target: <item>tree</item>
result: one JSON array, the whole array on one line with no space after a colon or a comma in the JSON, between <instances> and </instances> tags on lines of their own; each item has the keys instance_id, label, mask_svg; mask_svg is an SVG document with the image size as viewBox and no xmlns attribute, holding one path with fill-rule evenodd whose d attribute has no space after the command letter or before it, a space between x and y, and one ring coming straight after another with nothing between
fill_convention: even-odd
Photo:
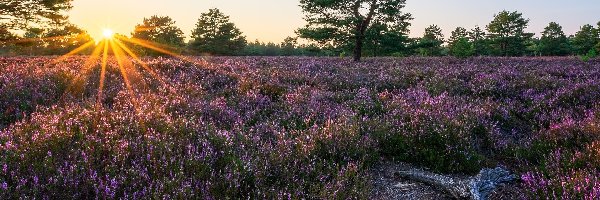
<instances>
[{"instance_id":1,"label":"tree","mask_svg":"<svg viewBox=\"0 0 600 200\"><path fill-rule=\"evenodd\" d=\"M43 36L44 40L45 52L44 54L59 55L67 53L93 40L90 35L85 31L76 26L71 24L67 24L67 25L50 29L44 32ZM91 50L92 48L87 49Z\"/></svg>"},{"instance_id":2,"label":"tree","mask_svg":"<svg viewBox=\"0 0 600 200\"><path fill-rule=\"evenodd\" d=\"M449 53L450 55L457 56L455 51L457 46L458 45L461 51L464 51L467 46L471 46L471 44L468 39L469 33L466 29L461 27L457 27L454 31L452 31L451 35L448 41L448 45ZM461 53L459 54L465 54L463 53L465 52ZM472 48L468 48L471 49L472 51Z\"/></svg>"},{"instance_id":3,"label":"tree","mask_svg":"<svg viewBox=\"0 0 600 200\"><path fill-rule=\"evenodd\" d=\"M492 22L486 27L488 32L495 55L508 56L520 56L524 55L527 49L526 43L529 38L533 37L533 33L526 33L525 30L528 26L529 20L522 17L522 14L515 11L513 12L503 11L497 14L496 14Z\"/></svg>"},{"instance_id":4,"label":"tree","mask_svg":"<svg viewBox=\"0 0 600 200\"><path fill-rule=\"evenodd\" d=\"M10 31L7 25L3 24L0 24L0 42L8 42L12 40L16 39L16 35L11 32Z\"/></svg>"},{"instance_id":5,"label":"tree","mask_svg":"<svg viewBox=\"0 0 600 200\"><path fill-rule=\"evenodd\" d=\"M295 51L298 44L297 39L298 38L292 37L288 37L284 39L284 40L281 44L282 52L284 56L290 56L295 54Z\"/></svg>"},{"instance_id":6,"label":"tree","mask_svg":"<svg viewBox=\"0 0 600 200\"><path fill-rule=\"evenodd\" d=\"M408 27L394 27L388 26L384 24L378 23L374 23L371 27L365 34L365 43L363 49L363 54L374 56L389 56L393 54L408 54L406 46L408 42Z\"/></svg>"},{"instance_id":7,"label":"tree","mask_svg":"<svg viewBox=\"0 0 600 200\"><path fill-rule=\"evenodd\" d=\"M524 55L527 56L540 56L542 55L541 50L541 43L539 38L532 37L532 38L527 39L525 42L526 50Z\"/></svg>"},{"instance_id":8,"label":"tree","mask_svg":"<svg viewBox=\"0 0 600 200\"><path fill-rule=\"evenodd\" d=\"M193 41L190 42L190 48L193 52L200 53L204 53L220 55L234 55L244 48L247 42L245 36L242 36L242 32L235 26L235 24L229 21L229 17L215 8L209 10L209 12L202 14L197 23L195 28L192 32Z\"/></svg>"},{"instance_id":9,"label":"tree","mask_svg":"<svg viewBox=\"0 0 600 200\"><path fill-rule=\"evenodd\" d=\"M471 44L467 38L459 38L455 43L450 53L452 54L450 55L460 58L464 58L468 57L473 56L474 52L472 42Z\"/></svg>"},{"instance_id":10,"label":"tree","mask_svg":"<svg viewBox=\"0 0 600 200\"><path fill-rule=\"evenodd\" d=\"M132 34L132 38L144 40L149 41L177 49L185 46L184 38L184 34L182 30L176 26L174 21L168 16L158 16L154 15L149 18L144 18L142 24L137 24L134 31ZM135 47L141 51L146 51L145 54L158 54L158 52L148 50L144 48Z\"/></svg>"},{"instance_id":11,"label":"tree","mask_svg":"<svg viewBox=\"0 0 600 200\"><path fill-rule=\"evenodd\" d=\"M27 52L23 52L30 55L39 54L41 49L45 48L43 38L46 30L45 30L41 28L33 27L27 29L23 36L23 40L17 42L17 46L18 45L23 48Z\"/></svg>"},{"instance_id":12,"label":"tree","mask_svg":"<svg viewBox=\"0 0 600 200\"><path fill-rule=\"evenodd\" d=\"M596 52L600 52L600 20L597 24L597 28L596 31L597 31L596 33L598 34L597 43L595 47L596 48Z\"/></svg>"},{"instance_id":13,"label":"tree","mask_svg":"<svg viewBox=\"0 0 600 200\"><path fill-rule=\"evenodd\" d=\"M488 55L488 40L486 37L486 33L478 26L477 26L471 30L468 37L473 47L473 54L477 56Z\"/></svg>"},{"instance_id":14,"label":"tree","mask_svg":"<svg viewBox=\"0 0 600 200\"><path fill-rule=\"evenodd\" d=\"M66 16L62 12L70 9L72 0L2 0L0 4L0 18L1 22L6 23L11 28L26 28L30 23L41 24L48 22L53 22L57 23L66 20Z\"/></svg>"},{"instance_id":15,"label":"tree","mask_svg":"<svg viewBox=\"0 0 600 200\"><path fill-rule=\"evenodd\" d=\"M363 46L366 42L365 40L375 38L367 38L367 34L372 28L376 27L380 29L385 26L384 30L392 30L396 32L404 32L410 24L407 22L412 19L410 14L401 11L405 6L405 0L300 0L300 5L306 15L307 26L298 30L299 37L310 39L317 42L323 46L332 46L347 49L352 49L354 61L360 61L363 53Z\"/></svg>"},{"instance_id":16,"label":"tree","mask_svg":"<svg viewBox=\"0 0 600 200\"><path fill-rule=\"evenodd\" d=\"M444 43L444 35L442 34L442 30L436 25L431 25L425 29L425 32L423 37L419 40L418 45L418 50L420 55L425 56L441 56L443 50L441 45Z\"/></svg>"},{"instance_id":17,"label":"tree","mask_svg":"<svg viewBox=\"0 0 600 200\"><path fill-rule=\"evenodd\" d=\"M18 36L9 31L9 27L4 24L0 24L0 55L11 53L13 53L15 45L14 41L18 40Z\"/></svg>"},{"instance_id":18,"label":"tree","mask_svg":"<svg viewBox=\"0 0 600 200\"><path fill-rule=\"evenodd\" d=\"M593 26L588 24L587 24L583 26L582 26L572 39L573 49L574 47L574 52L578 55L584 55L591 51L594 47L596 45L598 36L597 32Z\"/></svg>"},{"instance_id":19,"label":"tree","mask_svg":"<svg viewBox=\"0 0 600 200\"><path fill-rule=\"evenodd\" d=\"M597 24L597 28L594 30L596 30L597 40L596 51L599 52L600 52L600 20Z\"/></svg>"},{"instance_id":20,"label":"tree","mask_svg":"<svg viewBox=\"0 0 600 200\"><path fill-rule=\"evenodd\" d=\"M540 39L539 44L539 50L542 55L547 56L564 56L570 54L570 49L568 39L564 33L561 26L555 22L550 22L548 26L544 30Z\"/></svg>"}]
</instances>

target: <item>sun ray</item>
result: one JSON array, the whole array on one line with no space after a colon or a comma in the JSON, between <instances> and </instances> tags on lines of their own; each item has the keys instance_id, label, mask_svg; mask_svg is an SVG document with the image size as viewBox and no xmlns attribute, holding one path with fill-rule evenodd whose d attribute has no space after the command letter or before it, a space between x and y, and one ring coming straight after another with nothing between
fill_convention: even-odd
<instances>
[{"instance_id":1,"label":"sun ray","mask_svg":"<svg viewBox=\"0 0 600 200\"><path fill-rule=\"evenodd\" d=\"M80 52L85 50L95 43L94 41L90 41L73 50L66 54L59 57L50 63L48 64L53 65L63 61L69 57Z\"/></svg>"},{"instance_id":2,"label":"sun ray","mask_svg":"<svg viewBox=\"0 0 600 200\"><path fill-rule=\"evenodd\" d=\"M170 90L174 90L165 80L165 79L158 74L143 61L130 49L121 42L121 41L117 39L113 41L123 50L137 62L147 71L151 74L151 76L158 80L163 86L169 88Z\"/></svg>"},{"instance_id":3,"label":"sun ray","mask_svg":"<svg viewBox=\"0 0 600 200\"><path fill-rule=\"evenodd\" d=\"M180 55L171 51L170 51L160 47L165 45L163 45L157 44L149 41L133 38L128 38L120 36L116 36L117 38L118 39L145 47L146 48L154 50L159 52L162 53L176 57L179 57Z\"/></svg>"},{"instance_id":4,"label":"sun ray","mask_svg":"<svg viewBox=\"0 0 600 200\"><path fill-rule=\"evenodd\" d=\"M90 56L86 61L79 72L74 79L71 80L70 83L65 91L61 97L61 101L65 99L66 94L73 88L74 84L78 81L83 77L87 76L87 74L93 67L102 52L102 43L101 43L95 47L94 50Z\"/></svg>"},{"instance_id":5,"label":"sun ray","mask_svg":"<svg viewBox=\"0 0 600 200\"><path fill-rule=\"evenodd\" d=\"M140 106L138 101L142 99L138 99L133 90L132 84L128 74L127 73L127 69L133 70L132 74L137 72L134 66L133 68L133 63L127 57L120 46L114 44L119 40L116 38L112 40L109 40L111 44L111 49L112 49L116 59L122 76L126 85L135 114L139 121L138 122L142 130L147 131L147 128L144 122L145 121L141 114Z\"/></svg>"},{"instance_id":6,"label":"sun ray","mask_svg":"<svg viewBox=\"0 0 600 200\"><path fill-rule=\"evenodd\" d=\"M132 87L129 77L126 70L127 66L125 66L125 61L124 54L121 50L116 44L115 46L114 40L109 40L111 48L114 54L117 61L118 66L122 76L125 83L125 85L131 99L132 104L137 114L139 113L137 102L137 99Z\"/></svg>"},{"instance_id":7,"label":"sun ray","mask_svg":"<svg viewBox=\"0 0 600 200\"><path fill-rule=\"evenodd\" d=\"M59 36L48 37L36 38L22 38L14 40L5 41L2 43L11 44L16 44L30 42L42 41L49 40L61 39L71 37L78 37L84 34L77 34L77 35Z\"/></svg>"},{"instance_id":8,"label":"sun ray","mask_svg":"<svg viewBox=\"0 0 600 200\"><path fill-rule=\"evenodd\" d=\"M104 43L103 54L101 65L101 72L100 76L98 93L96 107L98 111L99 111L102 105L103 91L105 80L107 63L108 61L108 49L109 43L105 41Z\"/></svg>"},{"instance_id":9,"label":"sun ray","mask_svg":"<svg viewBox=\"0 0 600 200\"><path fill-rule=\"evenodd\" d=\"M204 60L201 61L203 62L199 62L195 60L190 59L186 57L161 48L162 47L159 47L164 45L157 44L149 41L133 38L126 38L121 36L116 39L121 39L127 42L139 45L159 52L162 53L175 57L184 61L195 64L196 66L204 68L204 69L213 70L219 73L228 75L241 80L241 76L237 74L223 70L218 67L216 67L209 63Z\"/></svg>"}]
</instances>

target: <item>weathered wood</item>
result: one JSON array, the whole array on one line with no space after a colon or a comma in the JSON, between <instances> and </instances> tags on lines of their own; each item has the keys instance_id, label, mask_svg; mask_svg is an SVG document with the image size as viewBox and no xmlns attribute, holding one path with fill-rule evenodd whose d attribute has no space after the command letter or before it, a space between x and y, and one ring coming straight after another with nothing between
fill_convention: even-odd
<instances>
[{"instance_id":1,"label":"weathered wood","mask_svg":"<svg viewBox=\"0 0 600 200\"><path fill-rule=\"evenodd\" d=\"M502 168L499 167L494 169L482 169L479 174L475 176L466 178L456 178L438 174L418 169L413 169L405 171L400 171L396 172L396 175L402 178L416 181L431 185L444 191L458 199L464 199L483 200L487 198L499 184L507 183L516 180L516 176Z\"/></svg>"}]
</instances>

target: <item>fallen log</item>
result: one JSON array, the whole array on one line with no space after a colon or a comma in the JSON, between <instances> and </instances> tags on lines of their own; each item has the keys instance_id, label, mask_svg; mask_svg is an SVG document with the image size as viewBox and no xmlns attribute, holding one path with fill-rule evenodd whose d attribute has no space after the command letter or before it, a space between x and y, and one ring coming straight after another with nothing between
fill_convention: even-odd
<instances>
[{"instance_id":1,"label":"fallen log","mask_svg":"<svg viewBox=\"0 0 600 200\"><path fill-rule=\"evenodd\" d=\"M442 190L458 199L462 199L485 200L495 189L498 185L515 181L517 177L501 167L499 167L492 169L484 169L480 171L480 173L475 176L466 178L459 178L442 175L418 169L413 169L394 173L401 178L420 182L431 185Z\"/></svg>"}]
</instances>

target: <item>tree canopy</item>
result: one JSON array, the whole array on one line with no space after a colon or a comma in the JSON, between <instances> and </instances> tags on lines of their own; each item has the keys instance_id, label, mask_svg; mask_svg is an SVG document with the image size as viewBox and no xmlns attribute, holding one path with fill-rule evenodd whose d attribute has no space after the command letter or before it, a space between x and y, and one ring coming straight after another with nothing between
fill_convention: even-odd
<instances>
[{"instance_id":1,"label":"tree canopy","mask_svg":"<svg viewBox=\"0 0 600 200\"><path fill-rule=\"evenodd\" d=\"M454 56L461 57L465 57L469 56L472 52L472 48L470 43L468 39L469 35L469 33L466 28L461 27L457 27L454 31L452 31L451 35L448 41L448 44L449 54Z\"/></svg>"},{"instance_id":2,"label":"tree canopy","mask_svg":"<svg viewBox=\"0 0 600 200\"><path fill-rule=\"evenodd\" d=\"M442 30L436 25L431 25L425 29L425 32L423 37L419 40L418 47L418 51L421 56L441 56L443 50L442 45L444 42L444 35L442 34Z\"/></svg>"},{"instance_id":3,"label":"tree canopy","mask_svg":"<svg viewBox=\"0 0 600 200\"><path fill-rule=\"evenodd\" d=\"M489 33L489 37L491 40L491 46L494 51L494 55L503 56L521 56L525 54L527 49L526 43L529 38L533 37L534 34L525 32L525 29L528 27L529 19L523 18L522 13L516 12L503 11L497 14L496 14L492 22L486 26Z\"/></svg>"},{"instance_id":4,"label":"tree canopy","mask_svg":"<svg viewBox=\"0 0 600 200\"><path fill-rule=\"evenodd\" d=\"M185 46L184 35L183 31L175 25L175 21L173 21L170 17L166 16L157 16L155 15L148 18L144 18L142 24L137 24L134 31L132 34L132 38L140 39L168 46L177 49L181 47ZM149 51L145 54L157 54L157 52L151 51L144 48L139 48L139 50Z\"/></svg>"},{"instance_id":5,"label":"tree canopy","mask_svg":"<svg viewBox=\"0 0 600 200\"><path fill-rule=\"evenodd\" d=\"M471 29L471 30L468 37L473 47L473 55L479 56L488 54L488 44L489 40L487 39L485 31L483 30L478 26L474 27L476 28Z\"/></svg>"},{"instance_id":6,"label":"tree canopy","mask_svg":"<svg viewBox=\"0 0 600 200\"><path fill-rule=\"evenodd\" d=\"M301 0L300 5L305 14L305 19L308 23L307 26L298 30L300 37L309 39L317 42L324 46L329 45L346 49L352 49L354 61L360 61L363 51L363 46L367 39L372 40L367 43L376 44L372 38L367 38L367 33L372 33L372 29L380 29L380 34L394 37L408 32L408 28L410 24L408 21L412 19L410 14L401 12L405 5L405 0ZM396 35L384 34L391 31Z\"/></svg>"},{"instance_id":7,"label":"tree canopy","mask_svg":"<svg viewBox=\"0 0 600 200\"><path fill-rule=\"evenodd\" d=\"M202 13L196 25L196 27L192 32L192 40L189 45L190 49L195 53L219 55L234 55L244 48L247 43L245 36L243 36L241 31L236 27L234 23L230 22L229 16L226 15L218 9L214 8L205 13Z\"/></svg>"},{"instance_id":8,"label":"tree canopy","mask_svg":"<svg viewBox=\"0 0 600 200\"><path fill-rule=\"evenodd\" d=\"M555 22L551 22L544 30L540 39L539 50L542 55L553 56L562 56L570 54L570 48L568 39L565 35L562 29L562 26Z\"/></svg>"},{"instance_id":9,"label":"tree canopy","mask_svg":"<svg viewBox=\"0 0 600 200\"><path fill-rule=\"evenodd\" d=\"M591 25L587 24L583 26L582 26L572 39L573 46L574 48L574 52L578 55L584 55L591 51L597 43L598 38L598 34L597 30Z\"/></svg>"},{"instance_id":10,"label":"tree canopy","mask_svg":"<svg viewBox=\"0 0 600 200\"><path fill-rule=\"evenodd\" d=\"M55 23L60 23L67 19L67 16L62 12L73 8L71 4L72 0L0 0L0 18L1 22L13 28L24 28L31 23L38 23L38 24L46 22Z\"/></svg>"}]
</instances>

